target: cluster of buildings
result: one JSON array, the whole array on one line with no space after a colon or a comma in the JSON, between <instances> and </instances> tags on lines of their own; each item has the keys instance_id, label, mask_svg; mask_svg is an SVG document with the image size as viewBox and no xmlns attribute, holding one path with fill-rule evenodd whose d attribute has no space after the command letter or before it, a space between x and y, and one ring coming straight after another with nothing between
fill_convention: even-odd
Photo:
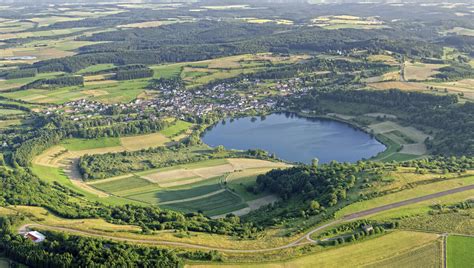
<instances>
[{"instance_id":1,"label":"cluster of buildings","mask_svg":"<svg viewBox=\"0 0 474 268\"><path fill-rule=\"evenodd\" d=\"M269 89L261 90L252 90L253 86L258 85L258 81L246 81L244 89L233 83L221 83L198 89L187 89L181 88L161 87L158 94L151 98L145 99L138 99L130 103L116 104L107 104L92 100L84 99L68 102L62 105L47 108L44 112L48 114L54 113L62 111L69 115L70 119L74 121L79 121L94 116L102 115L108 113L115 108L121 110L127 110L139 114L147 111L151 111L179 118L184 118L188 115L199 116L217 112L225 114L230 114L239 113L251 110L260 111L266 111L271 110L277 107L277 101L275 95L288 95L307 92L312 87L302 87L297 78L283 82L279 82Z\"/></svg>"}]
</instances>

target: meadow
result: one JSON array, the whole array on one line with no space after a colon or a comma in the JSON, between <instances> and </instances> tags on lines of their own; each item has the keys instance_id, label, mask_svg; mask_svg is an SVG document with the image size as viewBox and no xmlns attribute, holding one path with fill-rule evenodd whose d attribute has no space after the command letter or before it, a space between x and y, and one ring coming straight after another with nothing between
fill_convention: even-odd
<instances>
[{"instance_id":1,"label":"meadow","mask_svg":"<svg viewBox=\"0 0 474 268\"><path fill-rule=\"evenodd\" d=\"M418 249L435 243L439 239L438 235L425 233L402 231L397 231L379 237L326 250L286 261L254 264L247 264L243 263L235 264L189 264L185 267L201 268L214 267L270 267L268 268L285 267L344 267L349 259L353 267L360 267L375 264L381 261L397 256L397 262L402 263L406 262L410 260L415 260L414 267L419 267L425 263L439 263L440 254L434 256L425 253ZM411 257L409 253L417 255L416 257Z\"/></svg>"},{"instance_id":2,"label":"meadow","mask_svg":"<svg viewBox=\"0 0 474 268\"><path fill-rule=\"evenodd\" d=\"M463 236L449 235L447 239L447 260L448 266L446 267L453 268L467 268L471 267L474 262L474 254L473 256L474 249L474 238L472 237Z\"/></svg>"},{"instance_id":3,"label":"meadow","mask_svg":"<svg viewBox=\"0 0 474 268\"><path fill-rule=\"evenodd\" d=\"M469 185L474 183L474 176L462 177L464 178L453 179L420 185L415 188L404 190L390 194L385 195L368 200L355 203L352 204L343 208L336 213L336 217L339 218L345 215L348 215L355 212L369 209L413 198L447 190L457 188L462 186Z\"/></svg>"}]
</instances>

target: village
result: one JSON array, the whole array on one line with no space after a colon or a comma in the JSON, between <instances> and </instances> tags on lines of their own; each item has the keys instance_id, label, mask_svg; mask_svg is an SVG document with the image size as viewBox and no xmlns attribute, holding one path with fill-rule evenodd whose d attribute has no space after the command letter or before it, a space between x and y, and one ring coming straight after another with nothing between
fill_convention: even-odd
<instances>
[{"instance_id":1,"label":"village","mask_svg":"<svg viewBox=\"0 0 474 268\"><path fill-rule=\"evenodd\" d=\"M174 86L176 87L164 86L159 88L158 92L152 91L147 92L150 97L141 99L137 99L129 103L115 104L108 104L93 100L83 99L72 101L61 105L51 106L43 111L47 115L54 113L65 113L74 121L78 121L95 116L104 115L108 114L112 109L119 109L124 110L141 115L151 110L155 113L165 116L170 116L183 119L190 115L200 117L210 113L231 114L244 113L248 111L254 111L258 113L274 110L278 107L278 98L281 96L286 96L305 93L314 88L300 86L299 80L292 79L286 82L279 82L270 89L266 90L253 91L249 90L250 86L258 85L259 81L245 81L245 87L243 91L241 85L238 86L234 83L220 83L202 88L198 89L186 89L182 87Z\"/></svg>"}]
</instances>

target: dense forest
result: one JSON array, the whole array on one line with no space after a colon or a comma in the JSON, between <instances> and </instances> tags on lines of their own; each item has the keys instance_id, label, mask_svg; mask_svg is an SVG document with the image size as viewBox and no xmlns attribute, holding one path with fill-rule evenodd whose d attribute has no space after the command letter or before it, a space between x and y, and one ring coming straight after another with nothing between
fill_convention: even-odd
<instances>
[{"instance_id":1,"label":"dense forest","mask_svg":"<svg viewBox=\"0 0 474 268\"><path fill-rule=\"evenodd\" d=\"M183 267L182 259L170 250L151 247L138 246L79 236L71 236L64 234L58 234L50 232L45 232L48 239L41 244L37 244L15 233L12 226L12 221L15 222L16 218L12 218L0 217L0 252L3 252L9 258L32 267L102 267L106 266L121 267Z\"/></svg>"},{"instance_id":2,"label":"dense forest","mask_svg":"<svg viewBox=\"0 0 474 268\"><path fill-rule=\"evenodd\" d=\"M81 39L87 41L109 41L101 44L82 47L79 55L57 59L53 59L38 62L32 65L40 72L62 71L67 72L74 72L94 64L111 63L118 65L135 64L154 64L166 62L176 62L195 61L225 56L249 53L268 52L288 53L302 51L325 52L360 50L377 51L389 50L397 53L419 57L433 57L442 55L442 47L419 39L401 38L407 35L401 31L392 32L381 30L368 31L353 29L327 30L317 27L306 27L298 28L271 24L251 25L245 23L229 22L201 21L197 23L183 23L167 25L161 27L114 31L95 34Z\"/></svg>"}]
</instances>

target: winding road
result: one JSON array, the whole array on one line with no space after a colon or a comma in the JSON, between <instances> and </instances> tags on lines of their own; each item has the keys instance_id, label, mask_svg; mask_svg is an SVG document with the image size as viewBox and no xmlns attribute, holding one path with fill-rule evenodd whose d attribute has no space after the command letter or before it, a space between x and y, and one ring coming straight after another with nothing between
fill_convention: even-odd
<instances>
[{"instance_id":1,"label":"winding road","mask_svg":"<svg viewBox=\"0 0 474 268\"><path fill-rule=\"evenodd\" d=\"M317 232L338 224L351 221L360 218L396 208L424 201L470 190L474 190L474 184L466 186L444 191L423 196L402 201L374 208L347 215L342 218L317 227L306 233L298 239L288 244L276 247L257 249L235 249L221 248L195 244L182 242L164 241L149 240L128 238L118 237L105 235L88 231L83 231L64 227L60 227L37 224L27 224L20 227L18 232L21 234L32 228L40 228L77 234L92 237L96 237L119 241L146 244L172 246L184 247L197 249L210 250L214 250L233 253L255 253L279 250L304 245L318 243L318 240L312 240L311 235Z\"/></svg>"}]
</instances>

